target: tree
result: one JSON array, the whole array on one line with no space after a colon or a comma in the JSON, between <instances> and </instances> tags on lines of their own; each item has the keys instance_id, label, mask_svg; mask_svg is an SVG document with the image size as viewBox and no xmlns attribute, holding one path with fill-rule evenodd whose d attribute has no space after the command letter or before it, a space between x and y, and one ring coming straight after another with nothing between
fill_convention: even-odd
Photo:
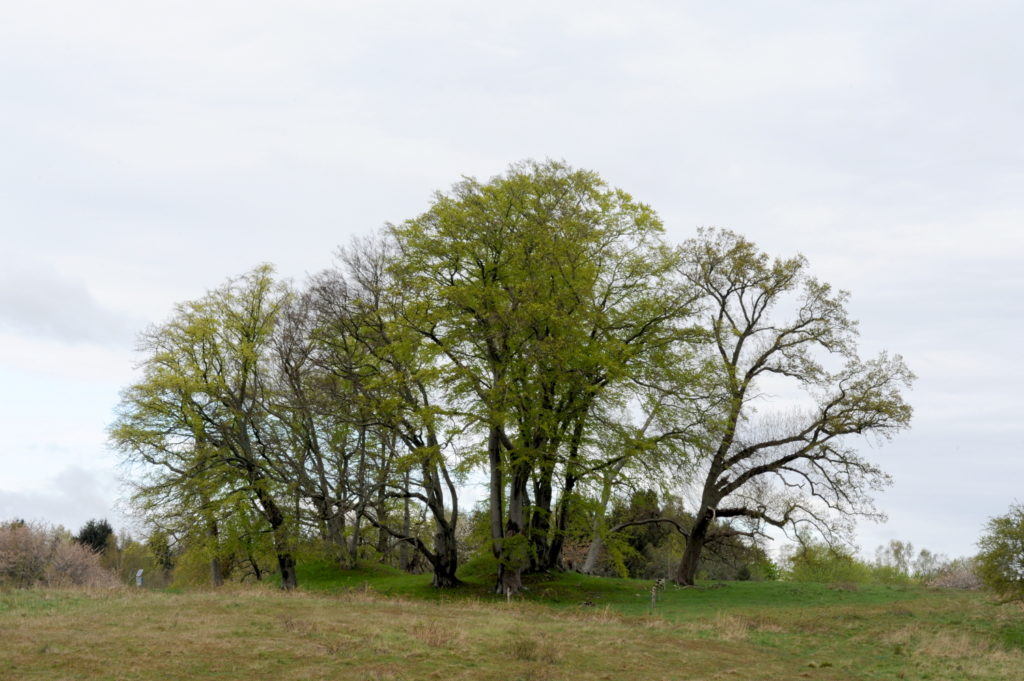
<instances>
[{"instance_id":1,"label":"tree","mask_svg":"<svg viewBox=\"0 0 1024 681\"><path fill-rule=\"evenodd\" d=\"M452 439L460 428L450 420L454 412L447 402L436 364L437 350L424 335L414 331L403 321L406 311L392 273L396 265L394 244L385 240L357 242L342 253L343 270L324 273L315 279L310 292L317 310L323 365L334 378L333 387L350 392L352 402L359 404L381 447L386 453L374 482L363 485L358 513L378 529L381 538L394 537L404 546L414 546L432 566L434 587L454 587L460 583L455 574L458 564L456 535L459 518L458 494L448 458ZM410 502L421 502L432 517L434 528L433 542L430 547L411 531ZM402 500L402 527L387 519L388 501Z\"/></svg>"},{"instance_id":2,"label":"tree","mask_svg":"<svg viewBox=\"0 0 1024 681\"><path fill-rule=\"evenodd\" d=\"M980 551L977 557L977 571L984 584L1005 601L1024 601L1024 504L1013 504L1006 514L991 518L988 522L984 533L978 543Z\"/></svg>"},{"instance_id":3,"label":"tree","mask_svg":"<svg viewBox=\"0 0 1024 681\"><path fill-rule=\"evenodd\" d=\"M604 392L645 360L650 349L672 342L689 311L690 297L674 276L675 254L661 242L661 224L654 212L622 191L608 187L595 173L573 169L558 162L525 162L486 183L466 178L446 194L438 194L427 213L389 229L400 255L393 272L403 304L403 322L434 344L445 384L457 400L468 425L480 432L489 476L492 547L500 568L496 588L502 594L520 590L522 570L551 568L558 562L569 502L579 478L594 467L585 458L590 421Z\"/></svg>"},{"instance_id":4,"label":"tree","mask_svg":"<svg viewBox=\"0 0 1024 681\"><path fill-rule=\"evenodd\" d=\"M261 266L194 301L179 305L171 321L151 329L142 337L144 379L124 391L117 419L111 429L111 442L124 453L127 461L141 466L149 477L139 490L140 496L182 508L194 501L204 517L210 538L217 539L219 513L241 502L248 503L268 525L284 589L296 587L293 541L296 518L289 516L287 498L291 481L282 473L280 425L266 409L272 388L266 364L266 353L281 310L291 294L287 288L273 280L271 267ZM215 584L217 568L211 564Z\"/></svg>"},{"instance_id":5,"label":"tree","mask_svg":"<svg viewBox=\"0 0 1024 681\"><path fill-rule=\"evenodd\" d=\"M90 548L96 553L102 553L106 551L108 545L108 541L114 534L113 528L105 518L101 520L91 519L81 528L78 534L75 538L79 543Z\"/></svg>"},{"instance_id":6,"label":"tree","mask_svg":"<svg viewBox=\"0 0 1024 681\"><path fill-rule=\"evenodd\" d=\"M709 335L707 360L715 396L700 442L699 502L683 556L674 578L680 584L693 585L701 552L715 520L733 523L719 532L757 534L767 524L782 528L809 523L830 539L840 536L848 519L854 515L877 516L868 493L889 483L883 471L856 451L850 438L868 436L884 439L909 426L912 411L901 393L914 378L899 356L882 355L862 361L856 353L856 325L846 311L847 294L809 276L805 258L773 259L742 237L729 231L703 230L683 245L681 274L703 293L705 325ZM789 390L796 404L786 411L771 408L766 395ZM695 388L691 384L678 388L680 395Z\"/></svg>"}]
</instances>

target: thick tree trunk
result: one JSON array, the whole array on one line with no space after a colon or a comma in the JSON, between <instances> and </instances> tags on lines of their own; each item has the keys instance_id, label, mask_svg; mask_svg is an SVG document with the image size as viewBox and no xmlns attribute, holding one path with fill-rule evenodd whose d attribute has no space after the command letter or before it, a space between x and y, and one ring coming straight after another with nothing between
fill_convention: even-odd
<instances>
[{"instance_id":1,"label":"thick tree trunk","mask_svg":"<svg viewBox=\"0 0 1024 681\"><path fill-rule=\"evenodd\" d=\"M340 565L344 566L346 562L347 545L344 537L345 521L343 513L339 512L332 500L319 497L312 500L317 511L321 525L321 530L323 537L331 546L335 558Z\"/></svg>"},{"instance_id":2,"label":"thick tree trunk","mask_svg":"<svg viewBox=\"0 0 1024 681\"><path fill-rule=\"evenodd\" d=\"M339 564L344 564L345 560L346 545L345 536L345 521L344 514L339 511L331 511L326 520L329 541L334 550L336 558Z\"/></svg>"},{"instance_id":3,"label":"thick tree trunk","mask_svg":"<svg viewBox=\"0 0 1024 681\"><path fill-rule=\"evenodd\" d=\"M458 564L457 548L454 536L438 525L434 539L434 553L432 585L439 588L449 588L458 586L462 583L455 575Z\"/></svg>"},{"instance_id":4,"label":"thick tree trunk","mask_svg":"<svg viewBox=\"0 0 1024 681\"><path fill-rule=\"evenodd\" d=\"M387 559L389 544L389 535L383 530L379 528L377 538L376 549L378 556L380 562L384 563ZM387 524L387 511L384 485L378 486L376 516L382 524Z\"/></svg>"},{"instance_id":5,"label":"thick tree trunk","mask_svg":"<svg viewBox=\"0 0 1024 681\"><path fill-rule=\"evenodd\" d=\"M673 580L676 584L690 586L694 585L700 557L711 522L711 511L703 506L699 515L687 539L683 555Z\"/></svg>"},{"instance_id":6,"label":"thick tree trunk","mask_svg":"<svg viewBox=\"0 0 1024 681\"><path fill-rule=\"evenodd\" d=\"M594 574L601 551L603 547L603 539L600 534L595 532L584 561L579 571L585 574Z\"/></svg>"},{"instance_id":7,"label":"thick tree trunk","mask_svg":"<svg viewBox=\"0 0 1024 681\"><path fill-rule=\"evenodd\" d=\"M525 532L525 511L530 502L527 487L529 479L529 466L524 464L519 464L513 468L509 493L508 514L500 550L498 583L496 589L500 594L509 595L517 593L523 589L522 573L530 564L530 547L529 538Z\"/></svg>"},{"instance_id":8,"label":"thick tree trunk","mask_svg":"<svg viewBox=\"0 0 1024 681\"><path fill-rule=\"evenodd\" d=\"M571 508L572 496L577 479L577 471L576 467L584 429L585 418L581 417L576 420L573 430L565 470L565 475L563 487L556 509L555 529L551 541L546 559L546 569L562 568L562 552Z\"/></svg>"},{"instance_id":9,"label":"thick tree trunk","mask_svg":"<svg viewBox=\"0 0 1024 681\"><path fill-rule=\"evenodd\" d=\"M210 564L211 584L215 587L219 587L223 585L223 578L221 564L218 557L215 556L210 559Z\"/></svg>"},{"instance_id":10,"label":"thick tree trunk","mask_svg":"<svg viewBox=\"0 0 1024 681\"><path fill-rule=\"evenodd\" d=\"M291 553L277 553L278 564L281 577L281 588L285 590L292 590L297 588L296 564L294 558Z\"/></svg>"},{"instance_id":11,"label":"thick tree trunk","mask_svg":"<svg viewBox=\"0 0 1024 681\"><path fill-rule=\"evenodd\" d=\"M496 588L496 593L504 593L503 581L502 548L504 537L503 515L504 509L503 493L504 489L500 438L496 427L491 425L488 440L488 461L490 473L489 500L490 525L492 542L492 552L498 563L498 572Z\"/></svg>"},{"instance_id":12,"label":"thick tree trunk","mask_svg":"<svg viewBox=\"0 0 1024 681\"><path fill-rule=\"evenodd\" d=\"M498 563L498 571L495 588L495 592L502 595L511 595L522 590L521 570L529 564L527 540L524 534L524 512L527 501L526 488L528 477L520 466L513 472L509 495L508 521L504 523L504 480L502 454L502 437L497 426L491 426L488 441L488 453L490 472L490 519L493 553Z\"/></svg>"},{"instance_id":13,"label":"thick tree trunk","mask_svg":"<svg viewBox=\"0 0 1024 681\"><path fill-rule=\"evenodd\" d=\"M351 542L349 548L349 567L353 568L357 567L359 545L361 540L361 521L367 505L366 471L365 427L360 427L358 439L359 461L357 472L359 491L359 499L357 511L353 521Z\"/></svg>"},{"instance_id":14,"label":"thick tree trunk","mask_svg":"<svg viewBox=\"0 0 1024 681\"><path fill-rule=\"evenodd\" d=\"M549 540L551 525L551 507L553 495L553 468L545 465L537 474L534 481L534 497L530 515L529 528L530 552L530 571L541 571L550 567L548 562L550 549Z\"/></svg>"}]
</instances>

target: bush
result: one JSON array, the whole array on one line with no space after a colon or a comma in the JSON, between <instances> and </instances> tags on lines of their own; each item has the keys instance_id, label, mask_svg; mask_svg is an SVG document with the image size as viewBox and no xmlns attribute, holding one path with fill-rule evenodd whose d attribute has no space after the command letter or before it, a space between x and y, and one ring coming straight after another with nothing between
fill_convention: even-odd
<instances>
[{"instance_id":1,"label":"bush","mask_svg":"<svg viewBox=\"0 0 1024 681\"><path fill-rule=\"evenodd\" d=\"M852 554L840 548L805 540L785 559L786 566L785 575L789 580L801 582L844 583L865 583L871 581L871 568L865 563L856 559Z\"/></svg>"},{"instance_id":2,"label":"bush","mask_svg":"<svg viewBox=\"0 0 1024 681\"><path fill-rule=\"evenodd\" d=\"M57 541L53 545L43 582L46 586L59 587L81 586L94 587L112 587L118 585L118 580L112 572L103 568L100 564L98 555L85 545L75 542Z\"/></svg>"},{"instance_id":3,"label":"bush","mask_svg":"<svg viewBox=\"0 0 1024 681\"><path fill-rule=\"evenodd\" d=\"M19 522L0 525L0 583L21 588L40 586L64 587L71 586L109 587L117 584L116 577L100 565L99 556L87 547L74 541L59 530L54 530Z\"/></svg>"},{"instance_id":4,"label":"bush","mask_svg":"<svg viewBox=\"0 0 1024 681\"><path fill-rule=\"evenodd\" d=\"M44 580L47 565L52 548L50 539L44 531L22 522L13 522L0 526L0 582L22 588L31 587Z\"/></svg>"},{"instance_id":5,"label":"bush","mask_svg":"<svg viewBox=\"0 0 1024 681\"><path fill-rule=\"evenodd\" d=\"M948 562L941 566L926 582L929 587L971 590L979 589L983 585L977 571L976 561L972 559L959 558Z\"/></svg>"},{"instance_id":6,"label":"bush","mask_svg":"<svg viewBox=\"0 0 1024 681\"><path fill-rule=\"evenodd\" d=\"M991 518L986 527L986 532L979 541L978 545L981 550L977 558L977 573L985 585L1007 601L1024 601L1024 505L1016 504L1004 515Z\"/></svg>"}]
</instances>

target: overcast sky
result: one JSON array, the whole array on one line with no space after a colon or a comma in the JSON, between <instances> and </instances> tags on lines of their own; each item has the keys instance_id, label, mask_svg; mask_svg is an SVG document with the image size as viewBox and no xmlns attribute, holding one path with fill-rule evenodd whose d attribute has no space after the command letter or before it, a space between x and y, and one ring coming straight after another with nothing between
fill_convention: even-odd
<instances>
[{"instance_id":1,"label":"overcast sky","mask_svg":"<svg viewBox=\"0 0 1024 681\"><path fill-rule=\"evenodd\" d=\"M815 275L851 292L865 353L900 352L920 378L910 396L916 411L912 430L872 453L896 481L878 500L890 522L859 527L864 551L895 537L951 555L971 554L985 519L1024 499L1021 347L1024 334L1024 57L1024 4L1017 2L513 2L34 2L3 2L0 30L0 519L18 516L78 527L91 517L106 517L119 524L117 459L104 444L119 390L133 379L135 333L167 317L173 307L264 261L296 280L330 265L337 245L423 211L434 192L467 175L488 178L521 158L554 158L594 170L658 210L674 242L692 236L698 226L728 226L775 255L805 254Z\"/></svg>"}]
</instances>

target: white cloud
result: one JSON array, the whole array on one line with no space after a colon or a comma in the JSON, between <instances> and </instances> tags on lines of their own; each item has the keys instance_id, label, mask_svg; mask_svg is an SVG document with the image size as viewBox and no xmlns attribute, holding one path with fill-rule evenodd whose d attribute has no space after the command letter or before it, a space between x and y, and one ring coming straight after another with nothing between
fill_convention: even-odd
<instances>
[{"instance_id":1,"label":"white cloud","mask_svg":"<svg viewBox=\"0 0 1024 681\"><path fill-rule=\"evenodd\" d=\"M48 480L46 484L34 489L13 490L0 488L0 522L17 518L62 526L73 532L79 530L88 520L106 518L117 528L125 528L128 522L118 509L119 487L115 479L103 473L72 465L64 469Z\"/></svg>"}]
</instances>

